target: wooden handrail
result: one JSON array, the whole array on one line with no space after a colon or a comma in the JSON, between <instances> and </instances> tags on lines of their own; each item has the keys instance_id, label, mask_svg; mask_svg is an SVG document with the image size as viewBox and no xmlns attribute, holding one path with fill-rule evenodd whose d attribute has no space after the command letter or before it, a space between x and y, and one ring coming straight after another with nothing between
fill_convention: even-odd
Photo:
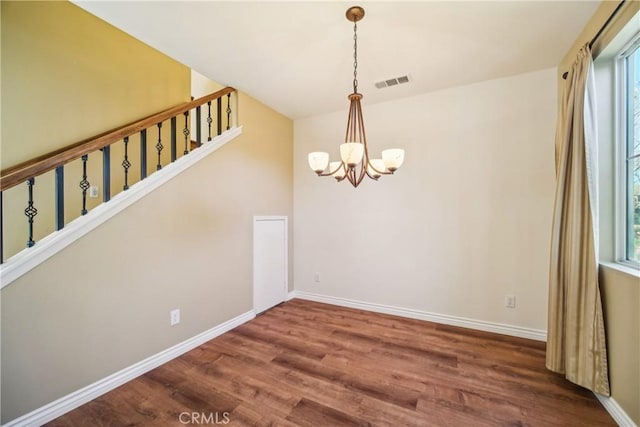
<instances>
[{"instance_id":1,"label":"wooden handrail","mask_svg":"<svg viewBox=\"0 0 640 427\"><path fill-rule=\"evenodd\" d=\"M43 174L80 157L100 149L133 134L200 106L210 101L224 96L235 91L233 87L227 87L216 92L171 108L118 128L100 134L71 145L8 168L0 172L0 191L6 190L25 181L30 178Z\"/></svg>"}]
</instances>

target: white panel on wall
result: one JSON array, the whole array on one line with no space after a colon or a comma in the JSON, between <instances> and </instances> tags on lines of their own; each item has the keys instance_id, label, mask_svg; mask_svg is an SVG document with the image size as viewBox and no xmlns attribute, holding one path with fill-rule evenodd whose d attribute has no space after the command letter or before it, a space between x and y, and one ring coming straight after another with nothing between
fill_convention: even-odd
<instances>
[{"instance_id":1,"label":"white panel on wall","mask_svg":"<svg viewBox=\"0 0 640 427\"><path fill-rule=\"evenodd\" d=\"M266 310L284 301L287 295L287 277L288 273L287 260L287 217L261 216L254 217L253 234L253 287L254 291L253 300L256 314Z\"/></svg>"}]
</instances>

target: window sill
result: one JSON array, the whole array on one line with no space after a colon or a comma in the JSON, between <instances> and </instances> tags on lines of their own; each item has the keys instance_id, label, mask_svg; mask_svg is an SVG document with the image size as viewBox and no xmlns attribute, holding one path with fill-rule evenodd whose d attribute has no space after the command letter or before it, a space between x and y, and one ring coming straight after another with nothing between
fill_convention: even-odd
<instances>
[{"instance_id":1,"label":"window sill","mask_svg":"<svg viewBox=\"0 0 640 427\"><path fill-rule=\"evenodd\" d=\"M635 268L618 263L612 262L599 262L600 266L603 266L609 269L614 270L633 277L640 278L640 270L636 269Z\"/></svg>"}]
</instances>

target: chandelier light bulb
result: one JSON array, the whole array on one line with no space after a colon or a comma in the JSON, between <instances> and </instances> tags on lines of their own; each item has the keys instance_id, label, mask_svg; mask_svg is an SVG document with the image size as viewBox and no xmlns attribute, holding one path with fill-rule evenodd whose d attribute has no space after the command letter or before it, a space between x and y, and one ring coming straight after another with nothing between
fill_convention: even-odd
<instances>
[{"instance_id":1,"label":"chandelier light bulb","mask_svg":"<svg viewBox=\"0 0 640 427\"><path fill-rule=\"evenodd\" d=\"M340 145L340 151L342 162L350 168L354 167L361 162L364 154L364 145L360 143L354 142L348 142Z\"/></svg>"},{"instance_id":2,"label":"chandelier light bulb","mask_svg":"<svg viewBox=\"0 0 640 427\"><path fill-rule=\"evenodd\" d=\"M326 169L329 162L329 154L325 152L313 152L308 154L308 161L310 166L312 170L318 174L322 173Z\"/></svg>"},{"instance_id":3,"label":"chandelier light bulb","mask_svg":"<svg viewBox=\"0 0 640 427\"><path fill-rule=\"evenodd\" d=\"M403 164L405 151L402 149L387 149L382 151L382 158L385 166L390 172L394 172Z\"/></svg>"}]
</instances>

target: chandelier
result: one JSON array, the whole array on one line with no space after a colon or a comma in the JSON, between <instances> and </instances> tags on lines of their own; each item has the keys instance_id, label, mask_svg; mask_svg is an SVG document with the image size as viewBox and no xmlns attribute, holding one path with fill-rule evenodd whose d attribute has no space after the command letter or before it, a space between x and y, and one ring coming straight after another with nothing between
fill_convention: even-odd
<instances>
[{"instance_id":1,"label":"chandelier","mask_svg":"<svg viewBox=\"0 0 640 427\"><path fill-rule=\"evenodd\" d=\"M365 15L364 9L358 6L353 6L347 10L346 15L347 19L354 23L354 53L353 92L347 97L350 101L346 133L344 143L340 145L340 153L341 161L335 161L329 162L329 154L325 152L313 152L308 155L309 166L319 176L333 176L338 182L346 179L356 188L366 176L377 181L380 176L393 174L402 164L404 159L404 149L387 149L382 151L381 158L370 158L367 143L361 104L362 94L358 93L357 66L357 24Z\"/></svg>"}]
</instances>

